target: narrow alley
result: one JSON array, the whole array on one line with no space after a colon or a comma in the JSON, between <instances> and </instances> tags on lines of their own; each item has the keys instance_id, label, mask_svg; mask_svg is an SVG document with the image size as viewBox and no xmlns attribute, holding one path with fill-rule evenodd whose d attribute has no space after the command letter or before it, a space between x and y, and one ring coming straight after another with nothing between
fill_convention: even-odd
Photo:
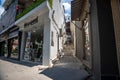
<instances>
[{"instance_id":1,"label":"narrow alley","mask_svg":"<svg viewBox=\"0 0 120 80\"><path fill-rule=\"evenodd\" d=\"M120 80L120 0L0 0L0 80Z\"/></svg>"},{"instance_id":2,"label":"narrow alley","mask_svg":"<svg viewBox=\"0 0 120 80\"><path fill-rule=\"evenodd\" d=\"M70 55L64 55L62 58L54 63L54 66L50 68L51 67L48 67L40 65L33 63L32 64L27 62L21 62L14 60L8 59L1 57L0 60L0 80L85 80L86 77L90 75L83 69L82 64L80 64L80 61L76 58Z\"/></svg>"}]
</instances>

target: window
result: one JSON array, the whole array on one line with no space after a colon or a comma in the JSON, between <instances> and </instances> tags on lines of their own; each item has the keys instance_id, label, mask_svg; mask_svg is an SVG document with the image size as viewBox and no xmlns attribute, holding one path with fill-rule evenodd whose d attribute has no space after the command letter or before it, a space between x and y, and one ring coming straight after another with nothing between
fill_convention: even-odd
<instances>
[{"instance_id":1,"label":"window","mask_svg":"<svg viewBox=\"0 0 120 80\"><path fill-rule=\"evenodd\" d=\"M5 26L2 26L4 31L5 27Z\"/></svg>"},{"instance_id":2,"label":"window","mask_svg":"<svg viewBox=\"0 0 120 80\"><path fill-rule=\"evenodd\" d=\"M54 46L54 34L52 30L51 35L51 46Z\"/></svg>"}]
</instances>

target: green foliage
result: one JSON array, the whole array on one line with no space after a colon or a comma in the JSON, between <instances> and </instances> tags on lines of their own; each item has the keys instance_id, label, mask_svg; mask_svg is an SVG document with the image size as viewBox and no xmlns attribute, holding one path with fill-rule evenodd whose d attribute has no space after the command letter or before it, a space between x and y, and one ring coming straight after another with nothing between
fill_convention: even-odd
<instances>
[{"instance_id":1,"label":"green foliage","mask_svg":"<svg viewBox=\"0 0 120 80\"><path fill-rule=\"evenodd\" d=\"M4 55L5 53L5 45L3 43L2 48L1 54Z\"/></svg>"},{"instance_id":2,"label":"green foliage","mask_svg":"<svg viewBox=\"0 0 120 80\"><path fill-rule=\"evenodd\" d=\"M16 16L16 20L17 20L32 10L38 6L46 0L37 0L36 2L32 2L30 6L26 8L25 8L23 12L17 15Z\"/></svg>"},{"instance_id":3,"label":"green foliage","mask_svg":"<svg viewBox=\"0 0 120 80\"><path fill-rule=\"evenodd\" d=\"M50 6L52 9L53 1L52 0L48 0Z\"/></svg>"}]
</instances>

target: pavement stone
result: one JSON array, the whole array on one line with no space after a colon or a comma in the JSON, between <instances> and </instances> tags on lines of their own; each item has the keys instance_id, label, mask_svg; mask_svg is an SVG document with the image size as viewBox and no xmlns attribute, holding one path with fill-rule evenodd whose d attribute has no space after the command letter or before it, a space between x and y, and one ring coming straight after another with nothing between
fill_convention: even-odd
<instances>
[{"instance_id":1,"label":"pavement stone","mask_svg":"<svg viewBox=\"0 0 120 80\"><path fill-rule=\"evenodd\" d=\"M78 65L77 64L69 63L68 60L65 64L64 62L56 64L56 65L51 68L47 67L48 66L43 66L39 64L32 64L18 61L4 58L0 58L0 80L84 80L85 77L89 75L88 74L85 70L79 68L75 68L73 67ZM71 67L68 66L73 66Z\"/></svg>"}]
</instances>

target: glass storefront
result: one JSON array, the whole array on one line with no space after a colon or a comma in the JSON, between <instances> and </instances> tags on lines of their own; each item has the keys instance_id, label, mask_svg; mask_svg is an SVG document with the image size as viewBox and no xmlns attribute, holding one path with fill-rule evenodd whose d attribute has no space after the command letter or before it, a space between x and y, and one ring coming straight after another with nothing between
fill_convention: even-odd
<instances>
[{"instance_id":1,"label":"glass storefront","mask_svg":"<svg viewBox=\"0 0 120 80\"><path fill-rule=\"evenodd\" d=\"M11 54L10 52L11 56L9 57L13 58L18 59L19 55L18 48L18 37L12 39L10 40L10 44Z\"/></svg>"},{"instance_id":2,"label":"glass storefront","mask_svg":"<svg viewBox=\"0 0 120 80\"><path fill-rule=\"evenodd\" d=\"M43 42L43 32L41 32L38 30L36 31L26 32L27 36L26 38L25 51L23 57L24 60L27 61L37 62L41 62L42 60L42 56Z\"/></svg>"},{"instance_id":3,"label":"glass storefront","mask_svg":"<svg viewBox=\"0 0 120 80\"><path fill-rule=\"evenodd\" d=\"M3 42L1 42L1 48L0 55L3 56L7 57L8 55L7 49L7 45L5 41Z\"/></svg>"}]
</instances>

